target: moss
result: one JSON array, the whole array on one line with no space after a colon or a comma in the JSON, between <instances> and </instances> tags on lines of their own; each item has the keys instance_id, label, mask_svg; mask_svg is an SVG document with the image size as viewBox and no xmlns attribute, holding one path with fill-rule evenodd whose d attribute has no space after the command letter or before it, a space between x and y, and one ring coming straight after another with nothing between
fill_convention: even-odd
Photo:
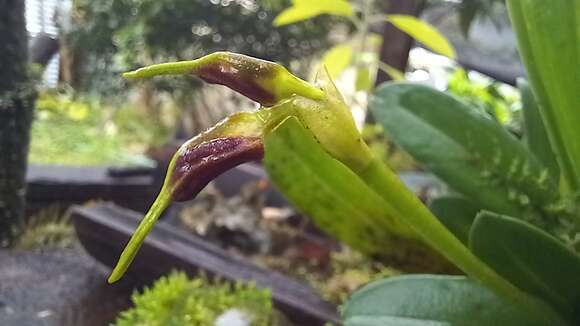
<instances>
[{"instance_id":1,"label":"moss","mask_svg":"<svg viewBox=\"0 0 580 326\"><path fill-rule=\"evenodd\" d=\"M378 124L366 124L361 132L364 140L368 145L375 156L382 159L382 161L394 170L399 172L406 171L414 171L420 169L419 164L407 153L390 140L389 140L384 131L383 127Z\"/></svg>"},{"instance_id":2,"label":"moss","mask_svg":"<svg viewBox=\"0 0 580 326\"><path fill-rule=\"evenodd\" d=\"M39 250L71 248L75 246L78 242L74 228L71 222L70 217L67 213L63 213L63 209L57 205L43 209L29 218L24 226L22 231L14 241L13 247L19 249L30 250L41 249Z\"/></svg>"},{"instance_id":3,"label":"moss","mask_svg":"<svg viewBox=\"0 0 580 326\"><path fill-rule=\"evenodd\" d=\"M235 310L246 315L251 322L251 326L268 326L275 325L271 296L269 290L257 288L253 285L240 283L232 284L217 281L213 284L205 277L190 279L182 272L175 272L161 278L149 288L145 288L141 293L137 292L133 294L132 299L134 307L122 313L115 322L115 326L134 326L138 325L147 326L203 326L214 325L216 319L226 312Z\"/></svg>"},{"instance_id":4,"label":"moss","mask_svg":"<svg viewBox=\"0 0 580 326\"><path fill-rule=\"evenodd\" d=\"M326 275L320 275L312 274L304 276L314 288L318 290L322 297L329 301L338 305L342 305L354 291L366 284L379 279L400 274L400 271L384 265L348 248L344 248L340 251L331 253L330 270Z\"/></svg>"}]
</instances>

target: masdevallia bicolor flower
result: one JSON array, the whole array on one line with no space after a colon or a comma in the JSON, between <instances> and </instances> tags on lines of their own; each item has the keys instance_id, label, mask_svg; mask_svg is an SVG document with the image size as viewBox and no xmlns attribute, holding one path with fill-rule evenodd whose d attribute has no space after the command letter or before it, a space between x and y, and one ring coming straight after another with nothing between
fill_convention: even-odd
<instances>
[{"instance_id":1,"label":"masdevallia bicolor flower","mask_svg":"<svg viewBox=\"0 0 580 326\"><path fill-rule=\"evenodd\" d=\"M224 85L259 103L261 107L255 111L235 113L218 123L213 127L184 143L171 160L163 187L157 199L130 240L108 282L117 281L129 266L142 242L163 210L173 201L182 201L192 199L212 180L225 171L244 162L263 159L264 153L264 138L287 118L294 117L309 131L330 155L356 173L363 173L372 160L372 155L356 127L350 112L325 70L321 71L314 85L300 79L288 72L284 67L274 63L234 53L218 52L195 60L154 65L123 74L126 79L136 79L164 75L192 75L211 83Z\"/></svg>"}]
</instances>

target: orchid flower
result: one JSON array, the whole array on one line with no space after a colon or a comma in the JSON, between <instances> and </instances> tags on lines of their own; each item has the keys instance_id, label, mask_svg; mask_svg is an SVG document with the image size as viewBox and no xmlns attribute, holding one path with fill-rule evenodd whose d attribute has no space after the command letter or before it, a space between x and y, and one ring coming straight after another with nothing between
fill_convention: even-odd
<instances>
[{"instance_id":1,"label":"orchid flower","mask_svg":"<svg viewBox=\"0 0 580 326\"><path fill-rule=\"evenodd\" d=\"M325 70L321 71L316 86L308 83L289 73L283 66L270 62L235 53L217 52L195 60L151 65L122 75L129 80L164 75L190 75L198 77L209 83L224 85L259 103L262 107L252 112L241 112L233 114L218 123L213 127L185 142L174 155L169 165L166 177L160 193L127 245L109 279L111 283L116 281L124 274L145 238L159 217L172 201L184 201L192 199L212 180L222 173L244 162L262 160L264 153L264 137L287 118L295 116L305 128L312 131L317 140L328 153L355 172L364 172L373 159L371 152L362 139L350 112Z\"/></svg>"}]
</instances>

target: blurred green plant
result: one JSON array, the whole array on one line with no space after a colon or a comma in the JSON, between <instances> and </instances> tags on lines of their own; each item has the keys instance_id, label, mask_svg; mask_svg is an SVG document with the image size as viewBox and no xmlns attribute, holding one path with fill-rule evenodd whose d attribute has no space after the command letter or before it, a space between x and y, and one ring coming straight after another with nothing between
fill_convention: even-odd
<instances>
[{"instance_id":1,"label":"blurred green plant","mask_svg":"<svg viewBox=\"0 0 580 326\"><path fill-rule=\"evenodd\" d=\"M332 253L331 258L331 264L332 276L315 279L308 275L304 275L305 278L310 278L310 282L321 294L323 298L338 305L343 305L353 292L363 285L376 280L401 274L401 272L395 269L387 267L380 263L358 253L346 250L340 252Z\"/></svg>"},{"instance_id":2,"label":"blurred green plant","mask_svg":"<svg viewBox=\"0 0 580 326\"><path fill-rule=\"evenodd\" d=\"M517 124L518 117L516 111L520 109L521 103L520 97L517 91L509 86L492 80L486 81L482 76L481 80L475 80L469 77L468 72L458 67L449 78L447 88L448 92L467 101L470 105L478 107L484 112L488 114L500 123L506 125L508 124L513 125Z\"/></svg>"},{"instance_id":3,"label":"blurred green plant","mask_svg":"<svg viewBox=\"0 0 580 326\"><path fill-rule=\"evenodd\" d=\"M368 145L374 156L381 159L392 169L399 172L406 171L416 171L420 168L417 162L406 152L402 150L393 142L389 140L384 131L384 128L379 124L365 124L361 132L363 139Z\"/></svg>"},{"instance_id":4,"label":"blurred green plant","mask_svg":"<svg viewBox=\"0 0 580 326\"><path fill-rule=\"evenodd\" d=\"M37 113L41 118L46 119L54 117L60 117L76 121L81 121L87 118L90 110L89 104L84 102L74 100L71 95L64 92L62 93L51 91L47 91L40 93L37 99L36 104Z\"/></svg>"},{"instance_id":5,"label":"blurred green plant","mask_svg":"<svg viewBox=\"0 0 580 326\"><path fill-rule=\"evenodd\" d=\"M392 15L376 14L380 11L378 5L383 5L380 1L366 0L355 2L350 2L346 0L328 0L312 2L304 0L293 0L291 6L280 13L274 20L274 25L278 27L308 20L321 15L337 16L351 23L355 28L346 40L328 50L322 58L321 62L328 70L332 78L336 78L348 67L356 67L356 90L369 91L373 89L377 69L381 69L395 80L404 80L404 73L379 60L378 51L383 41L381 35L371 32L371 26L376 23L389 22L435 52L453 59L455 58L455 52L449 41L430 24L415 17L407 15Z\"/></svg>"},{"instance_id":6,"label":"blurred green plant","mask_svg":"<svg viewBox=\"0 0 580 326\"><path fill-rule=\"evenodd\" d=\"M116 78L119 72L161 61L184 60L221 50L235 51L262 58L278 61L287 65L299 61L306 63L305 59L325 49L327 45L327 34L333 25L333 19L322 18L281 29L271 29L272 20L280 8L288 4L288 0L267 1L264 5L259 1L226 0L222 1L194 0L146 0L138 1L128 0L106 1L74 0L73 23L65 38L75 57L74 68L80 78L80 89L92 91L122 90L126 85ZM197 80L165 80L155 84L156 90L169 91L174 95L185 96L201 85Z\"/></svg>"},{"instance_id":7,"label":"blurred green plant","mask_svg":"<svg viewBox=\"0 0 580 326\"><path fill-rule=\"evenodd\" d=\"M70 91L47 91L40 93L37 102L36 118L33 124L31 145L29 159L33 163L81 165L114 164L151 164L144 154L150 146L160 145L169 138L169 129L158 121L154 121L143 113L130 106L115 107L104 105L92 98L75 98Z\"/></svg>"},{"instance_id":8,"label":"blurred green plant","mask_svg":"<svg viewBox=\"0 0 580 326\"><path fill-rule=\"evenodd\" d=\"M270 292L266 289L258 289L254 285L241 283L231 284L220 281L211 282L204 276L193 279L189 279L183 272L174 272L159 279L149 288L145 288L142 293L136 292L131 296L134 307L121 313L113 325L120 326L133 326L137 325L160 326L200 326L217 325L216 320L225 313L229 311L239 312L246 322L253 326L270 326L277 325L272 305Z\"/></svg>"}]
</instances>

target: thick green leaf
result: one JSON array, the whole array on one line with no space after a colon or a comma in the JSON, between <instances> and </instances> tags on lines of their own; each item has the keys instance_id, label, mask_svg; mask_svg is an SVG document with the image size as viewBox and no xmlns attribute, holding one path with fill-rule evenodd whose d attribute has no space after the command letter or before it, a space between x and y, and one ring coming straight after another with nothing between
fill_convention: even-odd
<instances>
[{"instance_id":1,"label":"thick green leaf","mask_svg":"<svg viewBox=\"0 0 580 326\"><path fill-rule=\"evenodd\" d=\"M440 33L434 26L415 17L407 15L388 15L387 20L395 26L435 52L455 60L456 55L452 46L445 36Z\"/></svg>"},{"instance_id":2,"label":"thick green leaf","mask_svg":"<svg viewBox=\"0 0 580 326\"><path fill-rule=\"evenodd\" d=\"M326 67L328 72L333 79L337 78L349 65L351 62L353 52L352 47L348 44L341 44L332 48L325 53L322 59L322 64Z\"/></svg>"},{"instance_id":3,"label":"thick green leaf","mask_svg":"<svg viewBox=\"0 0 580 326\"><path fill-rule=\"evenodd\" d=\"M419 258L414 263L433 268L433 264L442 262L415 239L415 232L421 235L424 241L443 254L467 273L513 303L519 305L530 314L544 319L552 325L562 325L558 317L547 306L528 296L498 275L476 257L439 222L402 183L399 179L378 160L372 162L370 166L358 175L330 156L320 145L311 133L303 127L296 117L289 117L265 136L265 166L273 182L297 208L309 216L321 227L355 248L367 253L398 258L408 262L413 258ZM411 224L413 231L406 226ZM381 188L381 197L377 192Z\"/></svg>"},{"instance_id":4,"label":"thick green leaf","mask_svg":"<svg viewBox=\"0 0 580 326\"><path fill-rule=\"evenodd\" d=\"M514 137L500 125L478 110L451 96L432 88L416 84L404 83L388 83L380 86L370 101L370 108L392 139L455 189L476 202L485 209L532 220L538 223L546 223L538 216L550 205L558 200L557 185L537 159Z\"/></svg>"},{"instance_id":5,"label":"thick green leaf","mask_svg":"<svg viewBox=\"0 0 580 326\"><path fill-rule=\"evenodd\" d=\"M555 309L570 319L574 319L576 323L580 323L580 258L576 253L542 230L516 219L487 212L482 212L477 216L470 234L470 247L475 254L492 267L500 274L520 288L552 304Z\"/></svg>"},{"instance_id":6,"label":"thick green leaf","mask_svg":"<svg viewBox=\"0 0 580 326\"><path fill-rule=\"evenodd\" d=\"M527 81L523 79L518 79L517 84L520 91L522 101L524 121L524 134L526 142L528 148L548 169L552 176L558 178L560 174L558 163L554 152L550 144L543 120L542 119L540 111L532 91Z\"/></svg>"},{"instance_id":7,"label":"thick green leaf","mask_svg":"<svg viewBox=\"0 0 580 326\"><path fill-rule=\"evenodd\" d=\"M508 0L507 2L512 22L517 36L519 50L525 64L529 79L541 110L552 146L557 155L561 170L570 189L574 191L580 190L580 131L580 51L580 0Z\"/></svg>"},{"instance_id":8,"label":"thick green leaf","mask_svg":"<svg viewBox=\"0 0 580 326\"><path fill-rule=\"evenodd\" d=\"M379 196L373 191L353 172L340 162L331 157L320 145L309 131L305 129L296 118L290 116L265 137L265 167L274 183L296 207L315 221L318 226L355 248L370 255L404 257L412 251L432 252L417 241L414 232L404 223L402 218Z\"/></svg>"},{"instance_id":9,"label":"thick green leaf","mask_svg":"<svg viewBox=\"0 0 580 326\"><path fill-rule=\"evenodd\" d=\"M435 216L460 240L466 245L468 242L470 229L475 218L480 209L478 205L471 201L465 198L457 196L450 196L446 197L440 197L435 199L430 203L429 207Z\"/></svg>"},{"instance_id":10,"label":"thick green leaf","mask_svg":"<svg viewBox=\"0 0 580 326\"><path fill-rule=\"evenodd\" d=\"M513 307L479 284L463 276L415 275L408 275L390 278L374 282L355 292L343 309L343 318L346 326L360 326L413 325L430 326L434 325L488 326L506 325L515 326L545 325L544 323L531 320L529 315Z\"/></svg>"},{"instance_id":11,"label":"thick green leaf","mask_svg":"<svg viewBox=\"0 0 580 326\"><path fill-rule=\"evenodd\" d=\"M412 318L386 317L382 316L378 317L374 316L355 316L345 321L345 326L449 326L449 323L442 323L435 321L427 321L419 320Z\"/></svg>"},{"instance_id":12,"label":"thick green leaf","mask_svg":"<svg viewBox=\"0 0 580 326\"><path fill-rule=\"evenodd\" d=\"M347 0L318 0L314 1L306 0L294 0L293 5L280 13L273 21L274 26L281 26L305 20L324 14L328 14L346 17L350 17L354 15L354 11L352 6Z\"/></svg>"}]
</instances>

